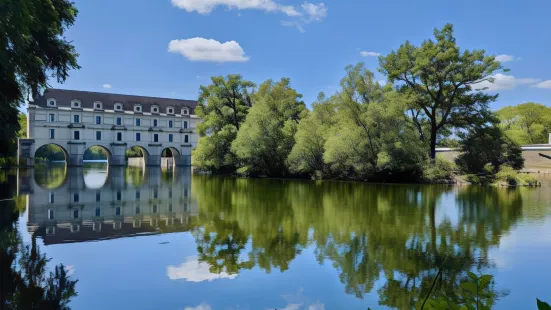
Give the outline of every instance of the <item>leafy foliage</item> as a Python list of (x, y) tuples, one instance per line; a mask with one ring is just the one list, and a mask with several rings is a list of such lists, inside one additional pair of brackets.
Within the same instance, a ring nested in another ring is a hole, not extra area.
[(0, 82), (2, 86), (0, 93), (0, 121), (3, 125), (0, 129), (0, 140), (8, 142), (0, 144), (0, 155), (9, 155), (15, 151), (15, 140), (21, 127), (18, 122), (18, 108), (20, 104), (26, 101), (29, 95), (36, 95), (42, 89), (47, 87), (47, 77), (55, 77), (59, 83), (65, 82), (70, 70), (79, 68), (76, 59), (78, 55), (75, 50), (73, 45), (63, 37), (66, 29), (74, 23), (77, 14), (77, 10), (71, 1), (65, 0), (4, 0), (0, 12), (0, 45)]
[(196, 113), (203, 121), (196, 126), (200, 137), (197, 147), (193, 152), (193, 164), (199, 168), (216, 172), (233, 172), (236, 168), (236, 159), (231, 150), (231, 145), (237, 134), (253, 102), (251, 96), (255, 86), (252, 82), (243, 80), (240, 75), (229, 75), (225, 78), (220, 76), (211, 78), (212, 84), (201, 87)]
[(428, 140), (431, 159), (435, 159), (435, 151), (438, 135), (452, 128), (465, 128), (477, 124), (484, 123), (489, 112), (488, 104), (496, 99), (498, 95), (490, 95), (476, 90), (476, 84), (485, 81), (492, 81), (492, 74), (503, 69), (493, 56), (486, 56), (483, 50), (461, 51), (453, 34), (453, 27), (450, 23), (439, 29), (434, 30), (435, 41), (426, 39), (418, 48), (407, 41), (397, 50), (380, 59), (381, 72), (387, 75), (390, 82), (397, 82), (399, 90), (410, 95), (412, 100), (408, 110), (422, 140)]
[(267, 81), (260, 85), (258, 91), (254, 96), (254, 105), (238, 133), (231, 150), (237, 157), (239, 161), (240, 171), (244, 173), (256, 175), (278, 176), (287, 174), (287, 159), (295, 142), (294, 137), (300, 120), (306, 116), (307, 112), (304, 102), (298, 100), (303, 96), (290, 86), (290, 79), (282, 78), (279, 82)]
[(551, 109), (542, 104), (529, 102), (513, 106), (509, 106), (502, 108), (496, 112), (496, 114), (500, 120), (500, 125), (506, 135), (516, 143), (521, 145), (532, 144), (545, 144), (549, 142), (549, 128), (551, 128)]
[[(476, 127), (467, 133), (462, 135), (460, 151), (461, 152), (456, 161), (459, 167), (466, 173), (496, 173), (501, 165), (507, 165), (516, 170), (522, 169), (524, 165), (524, 160), (521, 148), (507, 137), (499, 127), (492, 125), (488, 126)], [(490, 170), (486, 167), (490, 164)]]

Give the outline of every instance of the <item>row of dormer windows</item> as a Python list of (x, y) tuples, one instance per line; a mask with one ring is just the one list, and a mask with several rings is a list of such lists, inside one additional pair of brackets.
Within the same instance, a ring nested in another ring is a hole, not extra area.
[[(71, 108), (81, 108), (82, 106), (80, 100), (71, 100)], [(95, 110), (99, 110), (103, 109), (103, 102), (94, 102), (93, 106)], [(123, 103), (114, 103), (114, 111), (123, 111)], [(175, 108), (170, 106), (165, 108), (165, 114), (175, 114)], [(56, 107), (57, 105), (55, 99), (47, 99), (48, 107)], [(144, 112), (141, 104), (134, 104), (134, 112)], [(160, 113), (160, 107), (156, 105), (152, 105), (150, 111), (152, 113)], [(189, 108), (181, 108), (181, 115), (189, 115)]]

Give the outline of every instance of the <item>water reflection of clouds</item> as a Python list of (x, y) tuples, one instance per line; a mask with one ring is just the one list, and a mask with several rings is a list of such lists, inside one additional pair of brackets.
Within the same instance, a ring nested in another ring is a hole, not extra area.
[(226, 272), (222, 272), (219, 274), (210, 272), (208, 263), (200, 262), (197, 257), (188, 257), (185, 262), (178, 266), (167, 266), (167, 274), (170, 280), (174, 280), (183, 279), (190, 282), (196, 282), (211, 281), (219, 279), (235, 279), (237, 276), (237, 274), (229, 274)]
[(325, 310), (325, 305), (319, 301), (314, 302), (309, 298), (303, 295), (303, 290), (302, 288), (295, 294), (282, 295), (282, 298), (288, 303), (284, 308), (277, 307), (271, 309), (290, 310)]
[(203, 303), (202, 303), (195, 307), (187, 307), (183, 309), (185, 310), (212, 310), (212, 308), (209, 304)]

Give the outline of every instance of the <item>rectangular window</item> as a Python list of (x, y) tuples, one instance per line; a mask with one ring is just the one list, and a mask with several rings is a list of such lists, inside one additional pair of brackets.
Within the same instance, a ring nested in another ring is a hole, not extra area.
[(154, 137), (154, 142), (158, 142), (158, 134), (154, 134), (153, 139)]
[(96, 207), (95, 211), (95, 215), (96, 217), (100, 217), (101, 212), (99, 207)]
[(96, 192), (96, 202), (99, 202), (101, 199), (101, 194), (98, 190), (98, 192)]
[(116, 120), (116, 125), (120, 125), (119, 126), (122, 124), (122, 118), (121, 117), (117, 117)]
[(101, 136), (101, 131), (96, 131), (96, 140), (98, 140), (98, 141), (102, 139)]
[(169, 134), (168, 136), (169, 140), (169, 142), (173, 142), (173, 134)]
[(168, 211), (171, 212), (172, 212), (173, 208), (173, 205), (171, 204), (169, 204), (169, 208)]
[(48, 219), (50, 220), (54, 220), (55, 216), (54, 210), (53, 209), (49, 209), (48, 212)]
[(158, 198), (158, 190), (156, 189), (154, 189), (153, 197), (156, 198)]
[(140, 126), (141, 124), (141, 122), (139, 118), (138, 118), (135, 120), (136, 126)]
[(55, 122), (55, 114), (49, 114), (49, 122)]
[(153, 205), (152, 213), (153, 211), (153, 213), (157, 213), (157, 205)]
[(184, 188), (184, 197), (187, 197), (188, 195), (188, 189), (186, 188)]
[(136, 141), (140, 141), (141, 139), (141, 133), (136, 133)]
[(55, 129), (49, 129), (49, 137), (50, 139), (54, 139), (55, 137)]
[(123, 133), (119, 132), (117, 134), (117, 141), (122, 141), (122, 134)]
[(74, 123), (79, 123), (80, 121), (80, 115), (74, 115), (73, 120)]
[(188, 128), (188, 121), (184, 121), (183, 124), (183, 128), (186, 129)]
[(168, 194), (169, 198), (172, 198), (172, 189), (169, 189)]
[(73, 201), (75, 202), (79, 202), (79, 194), (78, 193), (74, 193), (73, 199), (74, 197)]
[(184, 135), (184, 143), (189, 143), (189, 135)]
[(135, 211), (137, 215), (138, 214), (140, 213), (140, 208), (141, 207), (137, 206)]
[(136, 196), (136, 200), (139, 200), (141, 195), (140, 191), (136, 191), (136, 195), (134, 196)]
[(171, 120), (169, 120), (168, 125), (169, 128), (173, 128), (173, 121)]
[(121, 209), (122, 208), (118, 207), (116, 209), (116, 215), (119, 216), (121, 215)]
[(120, 191), (117, 191), (117, 195), (116, 193), (117, 197), (117, 201), (120, 201), (122, 197), (122, 195)]
[(74, 131), (74, 138), (75, 140), (79, 140), (80, 138), (80, 132), (78, 131)]
[(159, 120), (155, 119), (153, 121), (153, 127), (157, 127), (158, 125), (158, 121)]
[(96, 124), (101, 124), (101, 116), (96, 116)]
[(55, 202), (55, 194), (52, 192), (50, 192), (49, 195), (49, 203), (52, 204)]
[(79, 214), (78, 209), (74, 209), (73, 212), (73, 216), (76, 220), (77, 219)]

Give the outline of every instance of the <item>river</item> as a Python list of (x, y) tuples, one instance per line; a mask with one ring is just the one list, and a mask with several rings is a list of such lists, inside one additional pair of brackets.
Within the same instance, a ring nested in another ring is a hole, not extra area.
[(33, 170), (0, 172), (0, 181), (3, 199), (17, 196), (15, 201), (2, 200), (0, 208), (17, 208), (20, 213), (14, 226), (24, 244), (29, 244), (34, 236), (39, 249), (50, 259), (47, 269), (63, 263), (70, 278), (78, 281), (69, 305), (73, 309), (181, 309), (190, 310), (245, 309), (315, 310), (328, 309), (413, 309), (424, 299), (439, 270), (441, 275), (434, 289), (438, 294), (458, 299), (465, 298), (460, 283), (467, 280), (466, 271), (494, 276), (485, 301), (496, 309), (536, 309), (536, 297), (551, 303), (551, 186), (545, 178), (540, 188), (505, 188), (472, 186), (377, 184), (346, 182), (259, 179), (240, 179), (192, 174), (188, 167), (164, 172), (157, 168), (117, 168), (97, 163), (76, 169), (60, 165)]

